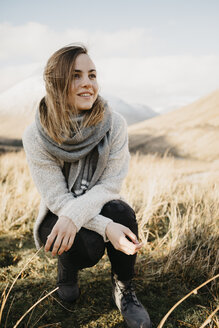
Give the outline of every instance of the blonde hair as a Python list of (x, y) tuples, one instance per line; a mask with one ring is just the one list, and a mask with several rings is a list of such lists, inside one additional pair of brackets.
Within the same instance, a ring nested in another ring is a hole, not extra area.
[(68, 97), (71, 85), (75, 61), (78, 55), (83, 54), (87, 54), (87, 48), (83, 45), (70, 45), (60, 49), (53, 54), (49, 59), (44, 70), (44, 78), (46, 90), (46, 96), (40, 101), (39, 109), (40, 121), (47, 134), (60, 145), (66, 138), (70, 137), (72, 132), (78, 132), (81, 128), (98, 124), (103, 119), (104, 109), (104, 100), (99, 95), (90, 110), (84, 112), (82, 124), (79, 126), (76, 120), (72, 119), (78, 115), (78, 111), (72, 106), (68, 105)]

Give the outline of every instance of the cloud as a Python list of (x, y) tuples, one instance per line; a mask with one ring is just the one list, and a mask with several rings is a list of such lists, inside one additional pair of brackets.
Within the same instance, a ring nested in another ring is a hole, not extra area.
[[(158, 109), (170, 106), (180, 106), (210, 92), (219, 87), (219, 56), (213, 55), (194, 56), (190, 55), (172, 56), (163, 56), (161, 52), (163, 41), (154, 37), (152, 31), (141, 28), (124, 29), (112, 32), (100, 31), (91, 32), (87, 30), (73, 29), (67, 29), (61, 33), (53, 30), (49, 27), (35, 22), (30, 22), (24, 25), (14, 26), (8, 23), (0, 24), (0, 35), (1, 41), (0, 48), (0, 92), (21, 80), (32, 74), (36, 74), (36, 69), (41, 70), (49, 56), (60, 47), (73, 42), (82, 42), (87, 45), (99, 72), (100, 85), (103, 92), (115, 95), (129, 102), (142, 103)], [(157, 52), (157, 57), (152, 55)]]
[(148, 31), (142, 28), (134, 28), (112, 32), (105, 32), (101, 31), (91, 32), (87, 30), (73, 29), (67, 29), (62, 33), (54, 31), (50, 27), (34, 22), (30, 22), (26, 24), (18, 26), (14, 26), (8, 23), (4, 23), (0, 24), (0, 31), (1, 45), (0, 60), (22, 60), (22, 58), (27, 60), (38, 61), (42, 60), (48, 57), (52, 52), (65, 45), (74, 42), (83, 42), (88, 46), (91, 51), (95, 53), (97, 57), (106, 56), (128, 56), (144, 56), (155, 44), (152, 37)]
[(34, 61), (42, 59), (42, 53), (45, 53), (48, 46), (45, 41), (50, 38), (50, 44), (53, 38), (49, 30), (46, 26), (35, 23), (29, 23), (25, 25), (18, 26), (14, 26), (5, 22), (4, 24), (0, 24), (1, 51), (0, 55), (0, 59), (4, 60), (18, 62), (22, 60), (29, 60)]
[(144, 103), (158, 109), (173, 106), (181, 106), (210, 92), (219, 87), (219, 56), (165, 56), (161, 57), (135, 58), (121, 58), (103, 59), (99, 61), (100, 70), (102, 74), (102, 90), (111, 90), (112, 94), (120, 97), (130, 102), (135, 102)]
[(42, 76), (43, 72), (43, 68), (42, 63), (36, 62), (34, 63), (27, 64), (13, 65), (9, 65), (1, 67), (0, 68), (0, 92), (2, 92), (6, 90), (12, 86), (20, 81), (25, 79), (33, 75), (39, 74)]
[(58, 33), (50, 28), (48, 26), (33, 22), (30, 22), (24, 25), (14, 26), (8, 23), (0, 24), (0, 31), (1, 45), (0, 60), (14, 61), (14, 63), (25, 62), (29, 62), (42, 61), (47, 59), (49, 55), (60, 47), (65, 45), (74, 41), (83, 40), (81, 41), (87, 40), (88, 32), (80, 30), (67, 30), (63, 33)]

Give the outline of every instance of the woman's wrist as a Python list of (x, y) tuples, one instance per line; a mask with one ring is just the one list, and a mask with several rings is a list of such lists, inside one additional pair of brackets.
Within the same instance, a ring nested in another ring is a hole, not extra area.
[(62, 215), (58, 217), (60, 218), (59, 219), (63, 220), (67, 220), (66, 219), (70, 221), (73, 225), (76, 230), (77, 230), (77, 226), (76, 225), (71, 218), (67, 216)]
[(110, 228), (110, 226), (115, 222), (111, 221), (106, 225), (105, 233), (107, 241), (109, 241), (108, 235), (108, 231)]

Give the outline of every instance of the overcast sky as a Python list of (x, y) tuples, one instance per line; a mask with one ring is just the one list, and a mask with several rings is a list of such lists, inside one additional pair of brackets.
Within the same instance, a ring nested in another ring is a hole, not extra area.
[(130, 103), (141, 103), (150, 106), (157, 111), (170, 107), (178, 107), (206, 95), (219, 87), (219, 0), (116, 0), (87, 1), (61, 0), (18, 0), (0, 0), (0, 93), (23, 79), (34, 74), (40, 74), (49, 56), (60, 47), (73, 42), (84, 42), (87, 46), (99, 72), (99, 80), (102, 92), (117, 96)]

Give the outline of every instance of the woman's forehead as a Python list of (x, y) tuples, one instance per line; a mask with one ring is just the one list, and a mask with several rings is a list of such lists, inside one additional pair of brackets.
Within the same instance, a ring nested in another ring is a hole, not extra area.
[(80, 70), (85, 69), (92, 70), (96, 70), (95, 64), (93, 62), (90, 57), (86, 54), (82, 54), (78, 55), (75, 61), (74, 70)]

